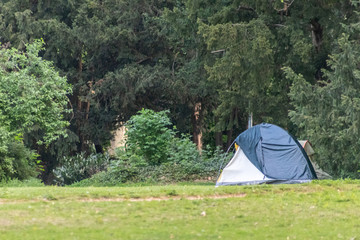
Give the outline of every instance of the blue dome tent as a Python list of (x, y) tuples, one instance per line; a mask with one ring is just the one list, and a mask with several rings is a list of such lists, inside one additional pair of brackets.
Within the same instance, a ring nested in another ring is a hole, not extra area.
[(223, 170), (217, 181), (216, 186), (225, 185), (242, 185), (268, 183), (301, 183), (310, 181), (317, 178), (315, 171), (306, 153), (300, 143), (285, 130), (273, 124), (263, 123), (250, 128), (239, 135), (235, 141), (238, 147), (233, 157)]

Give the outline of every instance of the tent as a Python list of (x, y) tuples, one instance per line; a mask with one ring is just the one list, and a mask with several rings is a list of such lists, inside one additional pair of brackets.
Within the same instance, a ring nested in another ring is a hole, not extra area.
[(332, 177), (332, 176), (320, 168), (316, 162), (314, 162), (314, 158), (315, 152), (311, 144), (308, 140), (299, 140), (299, 142), (304, 149), (308, 156), (313, 166), (315, 171), (318, 178), (319, 179), (331, 179)]
[(216, 186), (225, 185), (242, 185), (268, 183), (301, 183), (310, 181), (317, 178), (315, 171), (306, 153), (300, 143), (285, 130), (273, 124), (263, 123), (250, 128), (239, 135), (235, 141), (238, 147), (233, 157), (223, 170), (217, 181)]

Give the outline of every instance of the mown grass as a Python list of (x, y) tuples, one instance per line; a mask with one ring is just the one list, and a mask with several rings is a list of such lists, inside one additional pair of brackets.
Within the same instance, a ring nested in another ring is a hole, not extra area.
[[(72, 187), (0, 187), (0, 239), (360, 239), (360, 181), (339, 180), (337, 181), (315, 181), (309, 184), (289, 185), (235, 186), (216, 188), (212, 185), (204, 184), (193, 185), (183, 184), (160, 186), (151, 186), (95, 187), (80, 188)], [(218, 199), (212, 197), (231, 194), (238, 196)], [(162, 198), (166, 200), (140, 201), (148, 198)], [(189, 196), (202, 196), (197, 200), (189, 200)]]

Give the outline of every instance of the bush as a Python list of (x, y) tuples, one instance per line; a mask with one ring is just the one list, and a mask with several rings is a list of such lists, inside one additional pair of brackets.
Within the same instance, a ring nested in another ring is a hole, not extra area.
[(175, 137), (175, 132), (167, 127), (171, 125), (166, 111), (156, 113), (151, 110), (141, 110), (139, 115), (133, 116), (128, 125), (126, 147), (116, 150), (116, 160), (112, 161), (106, 171), (96, 174), (89, 179), (85, 180), (77, 185), (89, 185), (102, 185), (109, 186), (116, 185), (127, 182), (161, 182), (165, 183), (174, 182), (196, 180), (213, 180), (217, 175), (221, 163), (226, 156), (223, 152), (218, 149), (214, 151), (205, 148), (200, 155), (196, 146), (186, 134), (179, 137)]
[(169, 144), (168, 151), (168, 161), (171, 162), (177, 163), (194, 162), (199, 162), (201, 159), (201, 157), (196, 145), (189, 139), (189, 136), (183, 135), (182, 134), (181, 138), (176, 138), (176, 137), (172, 139), (171, 144)]
[(104, 171), (108, 167), (110, 162), (110, 158), (108, 154), (93, 154), (87, 157), (86, 157), (84, 153), (81, 153), (74, 156), (68, 157), (64, 157), (60, 162), (60, 166), (53, 170), (55, 178), (55, 183), (59, 185), (66, 185), (74, 183), (90, 177), (97, 173)]
[(220, 166), (221, 161), (224, 157), (224, 154), (218, 148), (215, 152), (205, 148), (200, 155), (195, 144), (191, 141), (187, 135), (183, 135), (179, 138), (173, 137), (166, 150), (167, 159), (160, 165), (147, 164), (140, 156), (129, 153), (125, 151), (117, 151), (117, 156), (120, 160), (113, 162), (117, 164), (116, 167), (110, 167), (107, 174), (112, 176), (111, 179), (114, 179), (114, 175), (119, 177), (117, 178), (123, 182), (129, 181), (134, 182), (174, 182), (196, 180), (207, 179), (211, 179), (215, 178)]
[(96, 174), (89, 179), (84, 180), (76, 185), (81, 186), (115, 186), (125, 182), (162, 183), (170, 183), (188, 181), (203, 180), (207, 181), (211, 180), (215, 180), (221, 163), (224, 158), (228, 158), (231, 156), (226, 156), (221, 150), (217, 149), (214, 152), (209, 149), (203, 149), (201, 156), (198, 152), (195, 145), (188, 138), (174, 139), (179, 145), (170, 147), (175, 151), (170, 156), (171, 161), (167, 161), (160, 165), (151, 165), (146, 163), (141, 157), (134, 155), (127, 155), (127, 153), (123, 151), (118, 151), (118, 160), (113, 160), (107, 170), (100, 173)]
[(38, 155), (33, 151), (25, 147), (23, 143), (18, 141), (8, 143), (8, 152), (5, 158), (12, 163), (11, 165), (13, 172), (7, 172), (8, 179), (15, 179), (24, 180), (29, 178), (38, 175), (38, 170), (40, 166), (36, 165)]
[(159, 165), (168, 159), (168, 147), (175, 134), (173, 130), (168, 128), (171, 124), (170, 120), (167, 115), (168, 111), (155, 112), (151, 110), (146, 110), (142, 109), (138, 115), (132, 116), (127, 125), (126, 140), (126, 151), (133, 155), (136, 155), (141, 157), (147, 162), (151, 165)]
[(22, 180), (27, 179), (31, 177), (35, 177), (38, 173), (37, 171), (38, 167), (36, 163), (38, 155), (34, 152), (25, 147), (23, 143), (20, 135), (13, 137), (7, 136), (0, 128), (0, 136), (1, 134), (0, 143), (0, 181), (7, 181), (11, 179), (15, 179)]

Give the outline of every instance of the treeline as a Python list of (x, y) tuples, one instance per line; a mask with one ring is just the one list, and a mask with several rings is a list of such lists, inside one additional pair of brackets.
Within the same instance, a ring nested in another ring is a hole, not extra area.
[(337, 177), (357, 177), (360, 166), (360, 143), (358, 139), (360, 128), (359, 20), (357, 1), (269, 0), (110, 0), (2, 0), (0, 4), (0, 40), (3, 49), (17, 48), (25, 51), (25, 45), (42, 38), (46, 46), (39, 53), (45, 59), (53, 62), (54, 66), (73, 88), (67, 107), (73, 112), (64, 112), (64, 117), (70, 124), (66, 129), (66, 137), (62, 135), (48, 144), (39, 144), (39, 136), (44, 132), (40, 127), (24, 132), (23, 141), (27, 148), (36, 150), (44, 166), (43, 180), (47, 180), (64, 156), (73, 156), (82, 152), (89, 154), (92, 150), (102, 154), (107, 148), (115, 130), (143, 108), (158, 111), (169, 110), (172, 123), (177, 126), (177, 132), (191, 134), (194, 142), (201, 148), (202, 144), (227, 148), (238, 134), (247, 128), (248, 115), (252, 114), (255, 123), (270, 122), (285, 128), (295, 135), (311, 141), (317, 153), (319, 165)]

